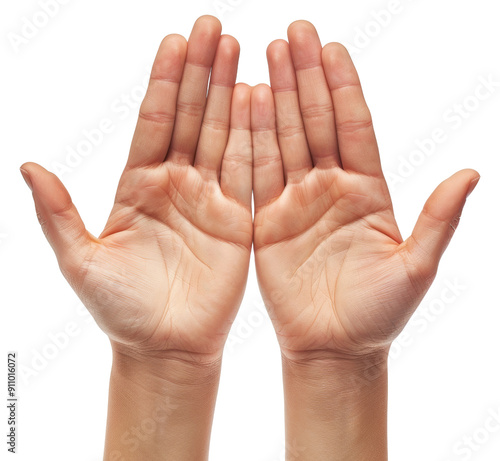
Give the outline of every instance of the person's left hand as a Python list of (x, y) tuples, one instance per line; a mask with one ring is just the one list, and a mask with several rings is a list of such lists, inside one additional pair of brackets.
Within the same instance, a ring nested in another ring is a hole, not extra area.
[(332, 43), (322, 48), (314, 25), (299, 20), (289, 27), (289, 44), (282, 40), (275, 41), (267, 48), (272, 92), (265, 84), (255, 88), (252, 97), (252, 126), (254, 149), (254, 195), (255, 199), (254, 242), (257, 274), (261, 291), (274, 324), (283, 355), (289, 359), (341, 357), (355, 358), (379, 352), (385, 355), (391, 342), (400, 332), (428, 289), (436, 273), (439, 261), (453, 234), (467, 196), (476, 185), (479, 175), (475, 170), (462, 170), (441, 184), (429, 198), (410, 237), (404, 242), (397, 226), (388, 189), (382, 171), (371, 116), (363, 96), (358, 75), (346, 49), (340, 44)]

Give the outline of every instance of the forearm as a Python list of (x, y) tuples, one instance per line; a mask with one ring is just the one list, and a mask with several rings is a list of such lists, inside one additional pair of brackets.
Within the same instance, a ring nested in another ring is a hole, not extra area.
[(283, 357), (283, 365), (285, 404), (287, 461), (387, 461), (387, 355), (383, 353), (366, 359), (320, 359), (293, 361)]
[(220, 372), (220, 362), (208, 365), (195, 365), (175, 359), (151, 358), (145, 359), (119, 352), (115, 349), (113, 353), (113, 364), (110, 381), (107, 428), (104, 461), (125, 461), (146, 460), (204, 461), (208, 459), (209, 442)]

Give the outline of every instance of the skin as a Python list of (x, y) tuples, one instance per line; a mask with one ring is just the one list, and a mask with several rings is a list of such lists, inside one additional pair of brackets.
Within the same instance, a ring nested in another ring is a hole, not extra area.
[[(140, 110), (140, 115), (127, 164), (119, 182), (114, 205), (104, 229), (98, 238), (93, 237), (85, 228), (66, 190), (56, 177), (32, 162), (21, 166), (31, 180), (35, 201), (43, 227), (53, 247), (64, 275), (116, 347), (140, 353), (176, 357), (195, 362), (219, 360), (225, 339), (244, 292), (252, 240), (251, 191), (251, 139), (244, 125), (249, 116), (250, 87), (239, 85), (233, 93), (240, 46), (233, 37), (220, 35), (221, 27), (216, 18), (202, 17), (196, 22), (188, 44), (182, 36), (170, 35), (163, 40), (154, 64), (148, 91)], [(213, 64), (208, 101), (205, 96), (209, 74)], [(234, 107), (233, 121), (229, 119), (231, 103)]]
[[(204, 16), (197, 21), (188, 42), (178, 35), (166, 36), (159, 49), (125, 169), (119, 182), (115, 203), (103, 232), (97, 238), (87, 231), (66, 189), (57, 177), (33, 162), (22, 165), (21, 171), (33, 194), (38, 217), (63, 273), (110, 340), (113, 351), (105, 461), (151, 459), (206, 460), (224, 343), (244, 293), (253, 239), (259, 285), (276, 330), (283, 357), (288, 460), (386, 460), (387, 353), (392, 340), (398, 335), (433, 281), (441, 257), (452, 236), (465, 201), (480, 177), (474, 170), (463, 170), (442, 183), (429, 198), (411, 236), (403, 241), (394, 218), (391, 201), (382, 172), (372, 123), (352, 61), (341, 44), (329, 44), (323, 49), (313, 26), (302, 20), (289, 27), (289, 41), (273, 41), (268, 50), (271, 87), (235, 85), (239, 46), (233, 37), (221, 35), (221, 25), (215, 18)], [(251, 202), (253, 186), (255, 215), (252, 225)]]
[(288, 459), (313, 460), (383, 460), (387, 458), (386, 437), (386, 363), (389, 346), (403, 328), (429, 288), (436, 274), (439, 261), (454, 232), (467, 196), (477, 184), (480, 175), (474, 170), (460, 171), (437, 187), (426, 203), (411, 236), (404, 241), (395, 220), (390, 195), (383, 175), (371, 117), (362, 92), (358, 76), (346, 49), (336, 42), (322, 47), (314, 26), (306, 21), (297, 21), (288, 28), (288, 41), (273, 41), (267, 52), (271, 86), (259, 85), (252, 93), (252, 130), (254, 149), (254, 195), (255, 199), (254, 246), (259, 286), (274, 325), (282, 353), (285, 385), (287, 444), (305, 447), (299, 456), (289, 453)]
[[(205, 16), (197, 20), (188, 42), (182, 36), (170, 35), (163, 40), (154, 63), (148, 90), (142, 105), (128, 160), (118, 186), (114, 205), (104, 229), (97, 239), (87, 231), (67, 191), (57, 177), (33, 162), (25, 164), (20, 168), (32, 191), (39, 219), (66, 278), (111, 341), (113, 356), (105, 459), (150, 459), (207, 460), (209, 438), (224, 343), (242, 298), (246, 283), (252, 239), (251, 191), (252, 165), (250, 122), (250, 86), (235, 83), (240, 46), (232, 36), (221, 36), (221, 25), (216, 18)], [(143, 440), (139, 433), (140, 449), (134, 443), (123, 442), (123, 435), (157, 413), (159, 404), (161, 416), (154, 433)]]

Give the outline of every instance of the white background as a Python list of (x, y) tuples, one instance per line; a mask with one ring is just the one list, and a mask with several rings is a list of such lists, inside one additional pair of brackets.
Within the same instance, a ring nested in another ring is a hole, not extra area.
[[(459, 229), (442, 262), (435, 283), (392, 352), (390, 368), (389, 442), (391, 460), (420, 461), (497, 460), (500, 456), (500, 431), (484, 430), (490, 412), (500, 416), (500, 308), (498, 300), (499, 223), (500, 86), (496, 86), (482, 102), (473, 97), (482, 77), (500, 82), (500, 36), (498, 0), (400, 0), (396, 14), (376, 15), (394, 4), (389, 0), (340, 0), (316, 1), (222, 0), (217, 3), (212, 0), (180, 1), (70, 0), (26, 41), (15, 47), (12, 34), (21, 35), (25, 19), (43, 21), (39, 0), (4, 2), (0, 18), (1, 86), (0, 221), (1, 351), (18, 350), (25, 375), (20, 378), (18, 460), (102, 460), (111, 347), (64, 280), (36, 219), (32, 198), (17, 169), (24, 161), (35, 161), (54, 171), (55, 161), (65, 165), (68, 146), (74, 148), (85, 138), (82, 131), (97, 128), (103, 119), (111, 119), (113, 131), (62, 178), (91, 233), (100, 234), (113, 202), (115, 189), (127, 155), (137, 115), (137, 106), (126, 113), (120, 100), (123, 94), (140, 103), (141, 88), (163, 35), (176, 32), (187, 36), (197, 16), (208, 13), (220, 16), (224, 32), (238, 37), (242, 50), (238, 80), (253, 84), (268, 82), (265, 48), (275, 38), (286, 38), (287, 25), (298, 18), (314, 22), (324, 43), (337, 40), (349, 46), (358, 69), (376, 126), (385, 173), (406, 175), (391, 186), (397, 218), (404, 236), (408, 236), (424, 202), (435, 186), (458, 169), (469, 167), (477, 169), (483, 177), (466, 206)], [(211, 445), (212, 461), (282, 461), (284, 445), (279, 351), (270, 323), (262, 310), (253, 266), (246, 294), (226, 351)], [(414, 152), (418, 144), (440, 127), (448, 138), (426, 156)], [(69, 326), (76, 332), (54, 356), (41, 363), (39, 354), (55, 352), (50, 339)], [(441, 292), (449, 283), (461, 286), (453, 302)], [(450, 119), (451, 110), (465, 101), (465, 115)], [(466, 436), (472, 437), (474, 449), (468, 453), (463, 448)], [(8, 459), (3, 435), (0, 459)], [(6, 417), (1, 417), (0, 434), (7, 431)], [(6, 369), (0, 372), (0, 382), (6, 382)]]

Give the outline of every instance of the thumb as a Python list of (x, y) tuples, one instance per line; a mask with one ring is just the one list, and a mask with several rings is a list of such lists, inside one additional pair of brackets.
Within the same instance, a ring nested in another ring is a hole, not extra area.
[(439, 262), (451, 239), (458, 225), (461, 213), (467, 198), (476, 186), (480, 178), (479, 174), (475, 170), (467, 169), (458, 172), (440, 184), (431, 195), (425, 204), (411, 235), (404, 244), (406, 250), (409, 254), (413, 265), (419, 274), (423, 275), (427, 278), (433, 277), (436, 273)]
[(39, 165), (31, 162), (22, 165), (20, 171), (28, 186), (32, 191), (38, 218), (45, 235), (55, 253), (62, 271), (66, 278), (76, 276), (90, 246), (92, 238), (85, 228), (84, 224), (66, 189), (57, 176), (49, 172)]

